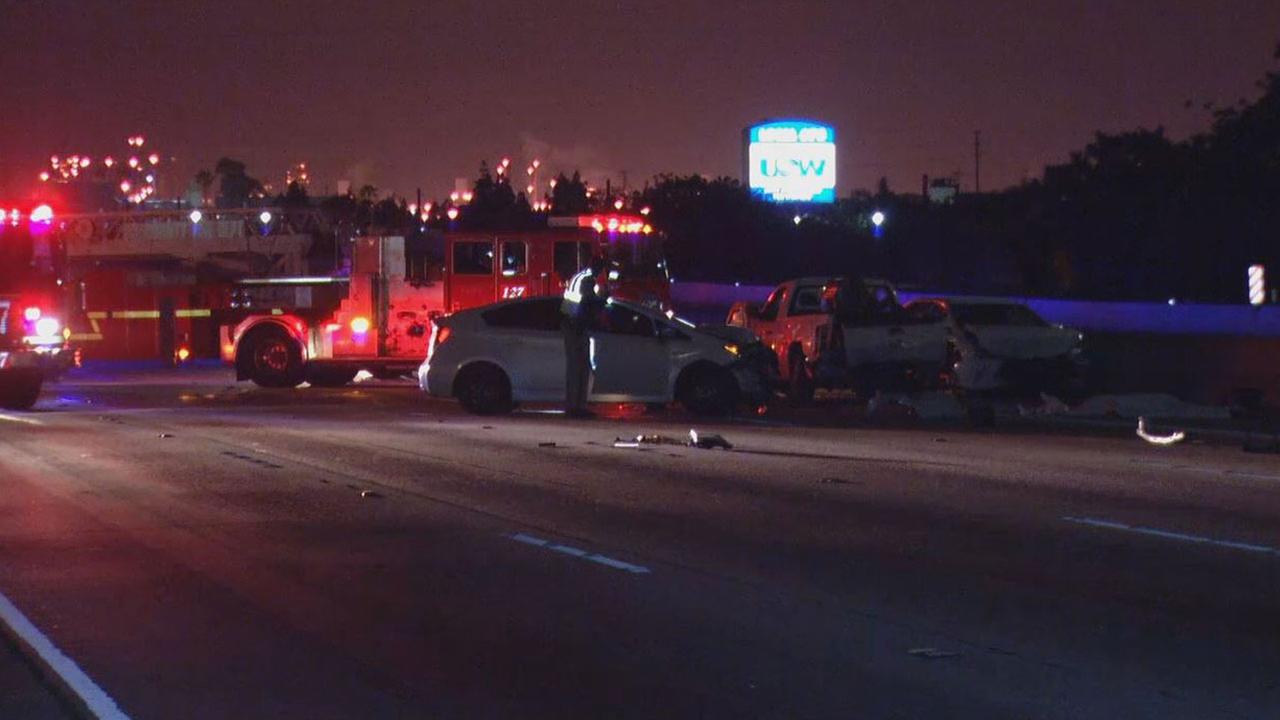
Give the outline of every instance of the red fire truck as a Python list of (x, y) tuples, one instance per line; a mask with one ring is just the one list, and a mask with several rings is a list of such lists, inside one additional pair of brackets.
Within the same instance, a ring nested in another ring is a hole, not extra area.
[(425, 265), (407, 254), (402, 237), (356, 237), (350, 274), (346, 277), (267, 278), (241, 281), (230, 319), (221, 329), (222, 358), (235, 366), (238, 380), (251, 380), (264, 387), (292, 387), (305, 381), (322, 387), (349, 383), (361, 369), (383, 378), (413, 373), (426, 355), (431, 320), (437, 316), (506, 299), (562, 293), (565, 282), (597, 254), (608, 259), (611, 288), (616, 296), (665, 308), (670, 306), (669, 279), (660, 237), (642, 216), (614, 214), (552, 218), (544, 230), (444, 233), (443, 264)]
[(79, 315), (72, 288), (65, 284), (60, 272), (62, 264), (60, 248), (53, 238), (54, 215), (50, 205), (40, 204), (25, 214), (16, 207), (0, 211), (0, 407), (11, 409), (27, 409), (36, 402), (45, 378), (56, 375), (76, 361), (76, 353), (67, 345), (71, 331), (69, 324)]

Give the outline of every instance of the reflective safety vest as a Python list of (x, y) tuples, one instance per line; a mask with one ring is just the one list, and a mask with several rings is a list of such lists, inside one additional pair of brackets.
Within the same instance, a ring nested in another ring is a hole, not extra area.
[(595, 278), (590, 268), (584, 268), (572, 277), (567, 284), (563, 295), (565, 302), (562, 307), (568, 308), (569, 304), (576, 304), (581, 302), (583, 297), (585, 287), (583, 283), (592, 282), (592, 290), (594, 293)]

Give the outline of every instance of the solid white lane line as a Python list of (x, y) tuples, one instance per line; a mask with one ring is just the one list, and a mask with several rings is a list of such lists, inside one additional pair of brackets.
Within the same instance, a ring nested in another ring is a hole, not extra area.
[(4, 421), (39, 426), (45, 425), (44, 423), (37, 419), (0, 413), (0, 421)]
[(1063, 516), (1061, 519), (1067, 522), (1094, 527), (1134, 533), (1178, 541), (1210, 545), (1264, 554), (1280, 556), (1280, 548), (1243, 542), (1224, 540), (1153, 528), (1135, 526), (1113, 521), (1082, 517)]
[(634, 574), (646, 574), (651, 572), (649, 568), (591, 552), (583, 549), (558, 543), (523, 533), (516, 533), (508, 536), (512, 540), (537, 547), (541, 547), (545, 549)]
[(58, 649), (7, 597), (0, 593), (0, 626), (26, 652), (34, 655), (39, 664), (47, 671), (55, 675), (59, 685), (75, 697), (70, 700), (81, 705), (91, 715), (98, 720), (130, 720), (127, 716), (108, 695), (81, 670), (77, 664)]

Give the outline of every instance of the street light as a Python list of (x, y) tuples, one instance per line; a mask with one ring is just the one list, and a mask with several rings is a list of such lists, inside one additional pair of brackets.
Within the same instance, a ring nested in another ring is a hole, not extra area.
[(196, 224), (200, 223), (203, 218), (203, 215), (201, 211), (196, 209), (189, 214), (189, 218), (192, 224)]
[(871, 215), (871, 221), (876, 228), (880, 228), (886, 220), (886, 216), (884, 212), (877, 210)]
[(260, 222), (264, 225), (267, 225), (271, 223), (273, 216), (269, 211), (264, 210), (260, 213), (259, 218)]

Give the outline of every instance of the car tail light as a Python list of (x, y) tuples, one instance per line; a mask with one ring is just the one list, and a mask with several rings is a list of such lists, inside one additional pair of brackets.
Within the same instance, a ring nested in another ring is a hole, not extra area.
[(429, 363), (437, 347), (447, 341), (451, 334), (451, 328), (433, 323), (432, 331), (429, 339), (427, 357)]

